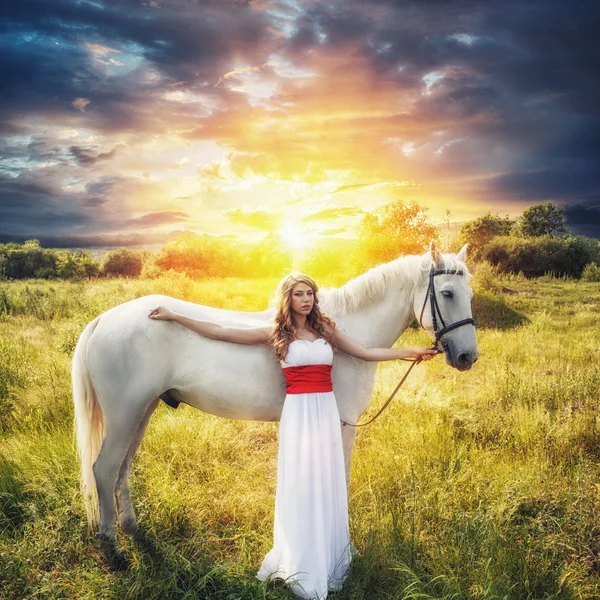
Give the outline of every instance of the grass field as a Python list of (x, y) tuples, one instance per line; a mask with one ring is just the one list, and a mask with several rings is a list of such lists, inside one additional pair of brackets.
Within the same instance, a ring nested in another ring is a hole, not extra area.
[[(418, 366), (395, 402), (376, 423), (359, 432), (353, 460), (350, 502), (351, 535), (359, 553), (344, 589), (331, 599), (471, 598), (486, 599), (600, 598), (600, 441), (599, 404), (600, 286), (556, 279), (526, 280), (499, 281), (496, 294), (481, 292), (474, 303), (481, 358), (471, 371), (458, 374), (438, 359)], [(183, 406), (176, 411), (163, 406), (156, 411), (133, 468), (132, 492), (142, 534), (137, 540), (121, 535), (118, 543), (132, 565), (128, 571), (112, 572), (103, 562), (99, 542), (87, 529), (72, 431), (70, 357), (83, 325), (106, 308), (141, 295), (158, 292), (216, 306), (248, 310), (263, 310), (276, 285), (276, 280), (195, 282), (182, 277), (152, 281), (97, 281), (83, 284), (34, 281), (0, 283), (0, 598), (174, 599), (280, 599), (292, 597), (283, 585), (259, 583), (253, 576), (271, 543), (276, 470), (277, 424), (223, 420)], [(370, 413), (386, 398), (405, 368), (405, 363), (381, 363)], [(401, 346), (429, 344), (425, 333), (410, 328), (401, 339)]]

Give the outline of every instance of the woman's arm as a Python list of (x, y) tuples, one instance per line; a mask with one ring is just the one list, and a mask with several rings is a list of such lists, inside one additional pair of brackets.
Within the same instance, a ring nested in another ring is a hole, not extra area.
[(213, 322), (199, 320), (179, 314), (161, 305), (149, 310), (147, 314), (148, 318), (155, 320), (171, 320), (205, 337), (217, 340), (246, 344), (257, 344), (268, 343), (271, 330), (269, 326), (257, 328), (243, 328), (225, 327)]
[(430, 348), (366, 348), (356, 341), (347, 336), (335, 328), (333, 331), (335, 341), (339, 349), (345, 353), (360, 359), (367, 361), (385, 361), (409, 358), (420, 358), (424, 360), (429, 360), (438, 354), (438, 351)]

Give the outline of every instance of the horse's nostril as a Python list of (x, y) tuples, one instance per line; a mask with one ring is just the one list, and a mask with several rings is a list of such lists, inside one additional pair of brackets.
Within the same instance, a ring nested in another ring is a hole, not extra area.
[(457, 361), (458, 359), (458, 363), (460, 366), (470, 364), (475, 361), (471, 361), (471, 354), (469, 353), (460, 353), (458, 356)]

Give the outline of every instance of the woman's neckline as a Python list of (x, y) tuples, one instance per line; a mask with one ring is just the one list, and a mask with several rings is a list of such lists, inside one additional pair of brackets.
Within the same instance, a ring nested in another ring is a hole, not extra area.
[(293, 343), (297, 341), (301, 341), (309, 343), (314, 343), (320, 340), (325, 339), (320, 337), (319, 337), (314, 340), (308, 340), (300, 338), (296, 338), (290, 343)]

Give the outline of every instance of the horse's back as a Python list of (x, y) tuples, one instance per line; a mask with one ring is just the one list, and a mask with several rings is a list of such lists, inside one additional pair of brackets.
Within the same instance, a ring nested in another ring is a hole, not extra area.
[(161, 304), (174, 311), (189, 317), (201, 320), (208, 320), (225, 326), (240, 327), (263, 327), (271, 322), (274, 314), (273, 308), (258, 312), (236, 311), (208, 306), (170, 297), (165, 295), (153, 294), (132, 300), (115, 308), (122, 308), (127, 307), (128, 310), (140, 310), (145, 317), (148, 309)]

